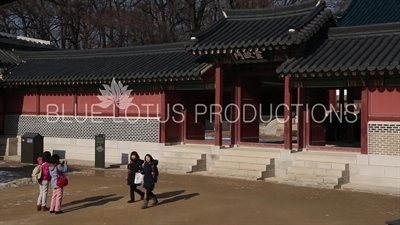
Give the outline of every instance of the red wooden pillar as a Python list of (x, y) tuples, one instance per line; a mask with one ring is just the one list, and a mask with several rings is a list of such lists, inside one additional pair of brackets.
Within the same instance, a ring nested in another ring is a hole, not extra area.
[(188, 121), (187, 117), (188, 113), (187, 106), (185, 103), (183, 111), (184, 119), (182, 125), (181, 123), (182, 128), (180, 129), (182, 129), (181, 138), (181, 142), (185, 143), (187, 139), (187, 127)]
[(301, 150), (305, 148), (305, 122), (306, 108), (305, 89), (306, 88), (298, 88), (298, 102), (297, 100), (298, 105), (297, 110), (298, 110), (297, 115), (297, 127), (297, 140), (298, 150)]
[(284, 122), (285, 120), (284, 129), (284, 149), (288, 150), (292, 150), (292, 109), (291, 105), (292, 99), (292, 95), (290, 85), (290, 78), (289, 76), (285, 76), (284, 85), (284, 102), (285, 106), (284, 113)]
[(215, 104), (214, 125), (215, 137), (214, 142), (215, 146), (222, 146), (222, 115), (223, 109), (222, 111), (223, 101), (223, 72), (220, 65), (218, 64), (216, 65), (215, 74)]
[(76, 117), (78, 115), (77, 111), (78, 95), (78, 88), (76, 87), (74, 88), (73, 89), (73, 94), (72, 92), (73, 98), (73, 115)]
[(40, 93), (41, 95), (40, 90), (39, 88), (36, 88), (36, 115), (40, 115)]
[(368, 154), (368, 112), (369, 92), (368, 87), (363, 87), (361, 95), (361, 142), (361, 154)]
[(304, 138), (305, 142), (305, 146), (306, 148), (310, 145), (311, 141), (310, 143), (311, 121), (311, 109), (312, 105), (309, 103), (311, 103), (311, 99), (310, 95), (311, 90), (305, 88), (305, 97), (306, 105), (304, 118), (305, 122), (305, 128), (304, 126), (305, 136)]
[(162, 143), (166, 143), (166, 121), (167, 117), (166, 100), (166, 94), (164, 90), (161, 94), (160, 111), (160, 121), (161, 119), (160, 126), (160, 133), (159, 142)]
[(347, 112), (346, 114), (347, 122), (347, 130), (346, 135), (348, 144), (349, 143), (353, 143), (354, 139), (354, 127), (355, 119), (356, 119), (353, 113), (354, 113), (354, 92), (352, 89), (348, 89), (347, 92), (347, 104), (346, 108)]
[(232, 102), (234, 106), (231, 107), (231, 121), (233, 121), (232, 125), (231, 126), (231, 145), (235, 145), (239, 143), (241, 140), (241, 123), (242, 119), (241, 100), (241, 78), (240, 74), (236, 74), (235, 81), (233, 88), (232, 97)]
[(241, 139), (242, 135), (241, 129), (242, 119), (243, 118), (242, 115), (243, 110), (242, 107), (242, 78), (240, 74), (237, 74), (236, 78), (235, 93), (235, 104), (239, 109), (239, 111), (237, 113), (237, 121), (235, 124), (235, 138), (236, 144), (242, 141)]
[(340, 118), (343, 118), (343, 112), (345, 108), (344, 105), (344, 89), (341, 88), (339, 92), (339, 110), (340, 110), (339, 112)]
[(334, 90), (329, 90), (329, 109), (333, 109), (337, 110), (337, 104), (336, 93), (336, 89), (332, 89)]
[[(236, 143), (236, 121), (238, 113), (236, 106), (235, 102), (236, 103), (235, 99), (236, 95), (235, 96), (236, 85), (233, 85), (231, 92), (231, 98), (230, 113), (231, 117), (230, 115), (230, 136), (231, 146), (235, 145)], [(234, 104), (235, 106), (233, 106)]]
[(4, 134), (4, 123), (5, 119), (4, 119), (6, 112), (5, 114), (5, 109), (4, 105), (5, 107), (6, 92), (2, 90), (0, 90), (0, 134)]

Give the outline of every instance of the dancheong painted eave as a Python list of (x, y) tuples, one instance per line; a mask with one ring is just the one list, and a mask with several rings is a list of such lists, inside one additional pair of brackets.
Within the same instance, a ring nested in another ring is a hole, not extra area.
[(291, 58), (277, 68), (276, 72), (282, 76), (286, 75), (299, 77), (304, 76), (319, 76), (364, 75), (368, 74), (373, 75), (392, 75), (396, 73), (400, 70), (400, 23), (388, 23), (386, 24), (372, 25), (349, 27), (342, 27), (330, 28), (328, 35), (325, 40), (320, 42), (311, 42), (307, 45), (304, 53), (300, 56)]
[(281, 47), (284, 48), (289, 45), (296, 44), (307, 41), (326, 24), (330, 21), (334, 23), (333, 15), (326, 7), (325, 1), (311, 1), (301, 4), (288, 6), (276, 7), (261, 9), (235, 10), (228, 10), (224, 12), (224, 17), (215, 23), (210, 27), (196, 34), (191, 38), (192, 42), (185, 49), (193, 54), (220, 54), (231, 53), (239, 51), (253, 51), (277, 48)]
[(157, 82), (189, 80), (196, 80), (201, 79), (201, 75), (213, 66), (213, 63), (208, 63), (205, 56), (194, 56), (188, 53), (184, 49), (184, 43), (175, 43), (171, 44), (149, 45), (124, 48), (94, 49), (88, 50), (68, 50), (45, 52), (15, 52), (25, 61), (18, 66), (8, 71), (3, 76), (3, 85), (13, 84), (20, 85), (43, 85), (66, 84), (96, 84), (110, 81), (114, 78), (125, 83), (146, 82)]
[(380, 24), (387, 23), (400, 22), (400, 0), (352, 0), (346, 10), (337, 18), (339, 26), (356, 26), (365, 25)]

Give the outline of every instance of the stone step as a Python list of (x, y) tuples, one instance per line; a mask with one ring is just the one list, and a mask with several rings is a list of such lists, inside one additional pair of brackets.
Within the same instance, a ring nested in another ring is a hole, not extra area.
[(160, 168), (159, 171), (161, 173), (176, 174), (184, 174), (191, 173), (186, 171), (180, 170), (170, 169)]
[(196, 165), (205, 164), (206, 162), (206, 160), (198, 159), (187, 158), (169, 157), (163, 157), (158, 159), (160, 163), (161, 162), (169, 163), (180, 164)]
[(274, 169), (274, 165), (259, 164), (249, 163), (232, 162), (222, 161), (217, 161), (216, 163), (215, 161), (214, 167), (230, 169), (236, 170), (235, 169), (245, 170), (256, 171), (264, 171)]
[(345, 170), (349, 170), (349, 164), (347, 163), (342, 163), (324, 162), (300, 160), (296, 160), (294, 161), (293, 162), (293, 166), (300, 167), (320, 168), (325, 169), (332, 169)]
[(158, 167), (163, 170), (179, 170), (184, 171), (188, 173), (199, 171), (206, 171), (207, 167), (206, 168), (206, 164), (199, 165), (185, 164), (180, 163), (178, 164), (176, 163), (160, 162)]
[(329, 184), (322, 183), (306, 182), (301, 182), (290, 180), (279, 180), (278, 183), (281, 183), (289, 185), (304, 187), (318, 188), (329, 189), (340, 189), (341, 187), (341, 185)]
[(343, 184), (349, 183), (350, 181), (350, 177), (348, 176), (344, 177), (340, 177), (324, 176), (312, 174), (287, 174), (283, 176), (283, 180), (290, 181), (295, 181), (300, 183), (303, 182), (309, 182), (317, 184), (322, 184), (339, 185), (338, 187)]
[(234, 156), (239, 156), (244, 158), (246, 157), (250, 157), (269, 158), (280, 158), (280, 151), (278, 150), (274, 150), (250, 148), (228, 148), (226, 149), (220, 149), (220, 157), (221, 155)]
[(220, 161), (233, 162), (251, 163), (258, 164), (262, 164), (266, 165), (269, 164), (273, 164), (275, 163), (275, 159), (274, 158), (262, 157), (250, 157), (236, 156), (224, 155), (220, 155), (219, 157)]
[(293, 154), (292, 155), (292, 159), (296, 161), (306, 161), (321, 162), (342, 163), (356, 163), (356, 154), (348, 153), (325, 153), (305, 152), (301, 152)]
[(223, 176), (230, 176), (237, 177), (250, 178), (256, 180), (261, 180), (262, 178), (262, 172), (260, 171), (253, 171), (236, 169), (236, 170), (229, 169), (223, 168), (213, 167), (211, 168), (210, 168), (209, 172), (213, 174), (217, 174)]
[(191, 165), (187, 164), (181, 164), (171, 163), (159, 162), (158, 167), (163, 170), (181, 170), (187, 172), (192, 172), (196, 170), (197, 169), (196, 166)]
[(326, 169), (318, 168), (306, 167), (302, 167), (292, 166), (288, 168), (288, 174), (292, 174), (309, 175), (328, 176), (333, 177), (337, 177), (337, 178), (349, 176), (349, 171), (347, 170)]
[(186, 158), (193, 159), (206, 159), (206, 154), (200, 153), (181, 152), (175, 151), (169, 151), (167, 152), (163, 152), (163, 156), (166, 157)]
[(165, 146), (163, 149), (163, 151), (172, 152), (180, 152), (193, 153), (197, 153), (210, 154), (211, 152), (211, 146), (195, 145), (173, 145), (169, 146)]

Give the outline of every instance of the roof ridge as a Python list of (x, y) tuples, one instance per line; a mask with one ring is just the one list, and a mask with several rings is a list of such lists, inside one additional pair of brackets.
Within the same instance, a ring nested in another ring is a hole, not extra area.
[(297, 13), (300, 14), (304, 13), (308, 13), (316, 7), (322, 4), (327, 4), (322, 0), (311, 0), (306, 2), (298, 4), (281, 6), (274, 6), (265, 8), (253, 9), (232, 9), (224, 10), (228, 20), (243, 19), (257, 19), (267, 17), (276, 17), (291, 16)]
[(329, 34), (329, 38), (345, 37), (352, 36), (365, 36), (381, 34), (380, 35), (384, 34), (399, 33), (400, 33), (400, 22), (393, 22), (395, 23), (377, 24), (365, 25), (346, 27), (336, 27), (330, 28)]
[(45, 45), (49, 45), (51, 44), (50, 41), (46, 40), (39, 39), (27, 37), (19, 35), (15, 35), (7, 33), (1, 32), (0, 31), (0, 36), (4, 36), (5, 37), (10, 38), (32, 42)]
[(155, 54), (177, 52), (186, 52), (184, 47), (187, 42), (177, 42), (175, 43), (168, 43), (149, 45), (145, 45), (128, 47), (106, 48), (93, 49), (77, 50), (61, 50), (49, 52), (50, 51), (35, 51), (25, 52), (18, 51), (18, 53), (21, 53), (21, 57), (25, 59), (40, 59), (53, 58), (57, 55), (57, 59), (66, 58), (74, 58), (97, 57), (101, 57), (108, 56), (112, 57), (115, 56), (134, 55)]

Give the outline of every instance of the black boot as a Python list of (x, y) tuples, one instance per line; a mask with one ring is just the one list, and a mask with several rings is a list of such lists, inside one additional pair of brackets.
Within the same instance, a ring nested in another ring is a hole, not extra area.
[(145, 193), (143, 192), (141, 192), (140, 197), (141, 195), (141, 200), (144, 200), (145, 196)]
[(158, 200), (156, 196), (155, 196), (151, 199), (153, 200), (152, 205), (153, 206), (157, 204), (158, 204)]
[(136, 201), (135, 200), (134, 194), (131, 194), (130, 197), (130, 201), (129, 199), (128, 203), (132, 203)]
[(144, 203), (142, 207), (140, 208), (142, 209), (146, 209), (148, 206), (148, 200), (144, 200)]

